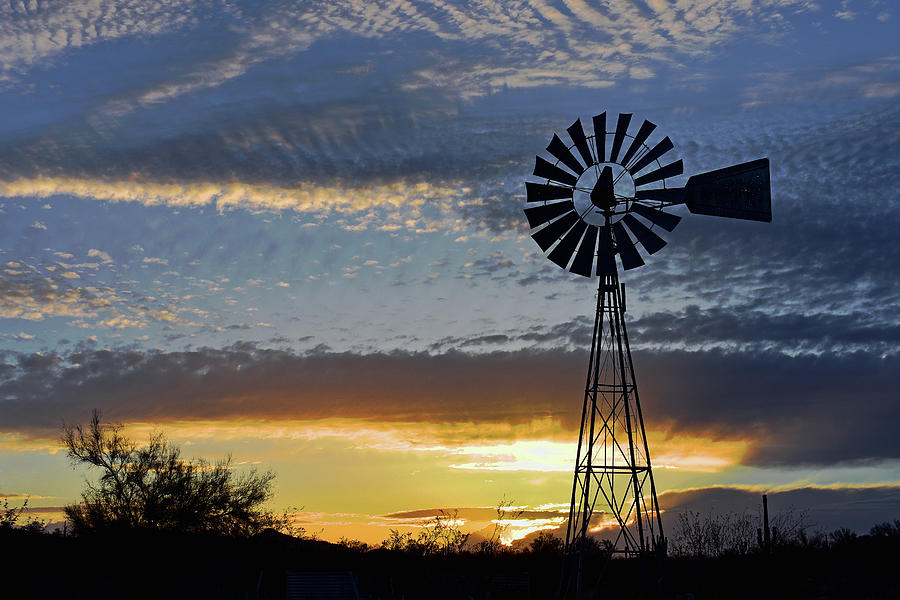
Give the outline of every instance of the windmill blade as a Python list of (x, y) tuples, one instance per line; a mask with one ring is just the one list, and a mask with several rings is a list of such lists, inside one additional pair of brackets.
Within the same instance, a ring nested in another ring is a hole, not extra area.
[(568, 198), (573, 198), (573, 189), (554, 185), (526, 182), (527, 198), (527, 202), (540, 202)]
[(579, 219), (575, 224), (562, 239), (548, 256), (549, 259), (564, 269), (565, 269), (576, 250), (579, 242), (587, 226), (585, 222)]
[(573, 273), (586, 277), (590, 277), (592, 269), (597, 239), (598, 227), (589, 225), (576, 254), (573, 262), (569, 270)]
[(679, 175), (683, 173), (683, 161), (680, 159), (635, 179), (634, 180), (634, 185), (639, 186), (661, 180), (665, 178)]
[(617, 157), (626, 134), (632, 115), (628, 113), (621, 113), (618, 118), (616, 129), (611, 150), (609, 162), (617, 163)]
[(620, 256), (624, 270), (630, 270), (642, 266), (644, 262), (630, 238), (620, 220), (612, 225), (613, 233), (615, 238), (617, 251)]
[(577, 175), (581, 175), (585, 169), (577, 159), (570, 151), (566, 144), (554, 133), (553, 137), (550, 143), (547, 147), (547, 151), (570, 169)]
[(649, 207), (636, 203), (632, 203), (631, 210), (656, 225), (657, 225), (670, 232), (675, 228), (682, 218), (677, 215), (666, 213), (660, 210)]
[(596, 273), (599, 276), (616, 274), (615, 249), (613, 245), (612, 236), (610, 229), (607, 225), (599, 229), (598, 259)]
[(580, 119), (578, 119), (566, 130), (573, 141), (579, 153), (584, 161), (585, 165), (589, 166), (593, 164), (593, 159), (588, 142), (583, 129)]
[(536, 161), (533, 174), (538, 177), (547, 179), (570, 185), (574, 187), (577, 182), (577, 177), (563, 170), (547, 161), (539, 156), (536, 156)]
[(660, 188), (656, 189), (636, 190), (635, 197), (638, 200), (656, 200), (673, 203), (683, 203), (685, 200), (686, 192), (686, 188)]
[(693, 176), (687, 181), (686, 204), (691, 213), (757, 221), (772, 222), (770, 177), (768, 157)]
[(667, 243), (663, 239), (630, 214), (626, 214), (622, 220), (649, 254), (653, 254), (664, 247)]
[(598, 163), (606, 162), (605, 153), (606, 119), (606, 111), (601, 114), (594, 116), (592, 120), (597, 159)]
[(621, 164), (626, 166), (637, 151), (638, 151), (656, 127), (655, 123), (645, 120), (631, 144), (622, 159)]
[(575, 210), (574, 204), (572, 200), (533, 207), (524, 210), (531, 228), (535, 228), (567, 212)]
[(576, 223), (579, 219), (576, 211), (571, 211), (532, 235), (532, 238), (536, 241), (544, 252)]
[(659, 158), (667, 152), (674, 148), (674, 145), (667, 136), (653, 147), (649, 152), (635, 162), (635, 164), (628, 168), (629, 173), (633, 176), (651, 163)]

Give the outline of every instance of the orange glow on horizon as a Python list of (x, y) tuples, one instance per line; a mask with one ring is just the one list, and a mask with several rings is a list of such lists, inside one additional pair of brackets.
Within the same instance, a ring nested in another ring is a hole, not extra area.
[[(462, 470), (544, 472), (568, 472), (572, 470), (576, 444), (575, 433), (565, 430), (556, 419), (540, 418), (524, 423), (449, 423), (385, 422), (357, 419), (285, 420), (193, 420), (157, 424), (138, 422), (126, 424), (126, 432), (139, 443), (155, 431), (162, 430), (174, 443), (189, 446), (202, 441), (219, 443), (245, 441), (300, 441), (337, 440), (349, 444), (357, 451), (395, 452), (439, 455), (452, 458), (451, 468)], [(649, 430), (647, 436), (654, 468), (699, 472), (717, 472), (739, 464), (752, 445), (752, 440), (726, 440)], [(62, 449), (56, 439), (31, 438), (18, 434), (2, 434), (0, 438), (0, 449), (8, 450), (57, 452)]]

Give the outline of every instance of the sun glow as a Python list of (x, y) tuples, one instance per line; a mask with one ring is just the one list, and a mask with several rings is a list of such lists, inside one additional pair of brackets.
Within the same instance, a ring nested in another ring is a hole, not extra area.
[[(500, 537), (501, 543), (507, 546), (511, 546), (516, 541), (524, 538), (533, 533), (540, 531), (553, 530), (557, 529), (566, 522), (568, 515), (566, 514), (558, 517), (548, 518), (526, 519), (518, 519), (500, 524), (506, 527)], [(497, 520), (493, 523), (499, 523)]]
[[(164, 424), (132, 423), (125, 425), (129, 435), (138, 441), (147, 439), (152, 431), (162, 430), (174, 443), (191, 445), (204, 441), (222, 442), (339, 441), (349, 445), (351, 450), (432, 455), (450, 459), (449, 468), (466, 471), (494, 471), (564, 473), (572, 470), (576, 447), (574, 433), (564, 430), (556, 419), (542, 418), (519, 424), (497, 423), (448, 423), (380, 422), (359, 419), (178, 421)], [(751, 446), (749, 440), (714, 440), (700, 436), (670, 435), (661, 431), (648, 431), (649, 444), (655, 469), (701, 472), (718, 472), (738, 464)], [(59, 451), (58, 443), (51, 439), (27, 438), (17, 435), (0, 436), (0, 446), (8, 450)]]
[[(182, 421), (164, 425), (165, 430), (172, 439), (214, 439), (218, 441), (243, 439), (272, 440), (303, 440), (310, 441), (332, 439), (349, 442), (358, 450), (417, 453), (441, 455), (454, 459), (449, 468), (464, 470), (547, 472), (568, 472), (572, 470), (576, 444), (573, 436), (552, 419), (538, 419), (521, 424), (485, 423), (423, 423), (325, 419), (314, 421), (283, 420), (274, 421)], [(660, 431), (651, 431), (647, 433), (655, 469), (666, 469), (705, 472), (716, 472), (740, 463), (751, 443), (746, 440), (720, 440), (682, 435), (672, 436)], [(158, 427), (145, 423), (134, 423), (127, 427), (139, 439)]]

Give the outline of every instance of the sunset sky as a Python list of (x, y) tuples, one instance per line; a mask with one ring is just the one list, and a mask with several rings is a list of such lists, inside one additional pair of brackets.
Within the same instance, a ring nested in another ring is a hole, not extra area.
[(629, 331), (664, 523), (680, 510), (756, 510), (760, 494), (769, 491), (772, 510), (808, 509), (815, 529), (858, 528), (900, 516), (900, 13), (890, 0), (586, 0), (464, 1), (16, 0), (0, 5), (0, 494), (35, 507), (50, 521), (78, 497), (88, 471), (71, 468), (57, 442), (61, 423), (87, 422), (94, 407), (142, 440), (159, 428), (191, 458), (233, 455), (236, 465), (277, 472), (273, 510), (297, 512), (305, 527), (332, 541), (345, 536), (378, 543), (392, 527), (419, 525), (441, 509), (457, 509), (471, 531), (490, 526), (494, 506), (504, 497), (526, 511), (507, 537), (559, 526), (568, 503), (597, 283), (558, 269), (529, 237), (522, 207), (535, 156), (577, 117), (631, 112), (671, 138), (688, 175), (768, 156), (772, 165), (773, 223), (738, 221), (687, 214), (663, 250), (626, 274)]

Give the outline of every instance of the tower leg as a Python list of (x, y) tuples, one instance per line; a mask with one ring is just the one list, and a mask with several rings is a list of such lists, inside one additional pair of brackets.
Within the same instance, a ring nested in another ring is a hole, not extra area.
[(600, 277), (590, 359), (588, 367), (566, 538), (565, 559), (560, 590), (562, 597), (582, 600), (585, 584), (597, 579), (591, 573), (598, 561), (616, 554), (626, 557), (640, 557), (665, 554), (665, 543), (647, 442), (624, 318), (624, 294), (616, 272)]

